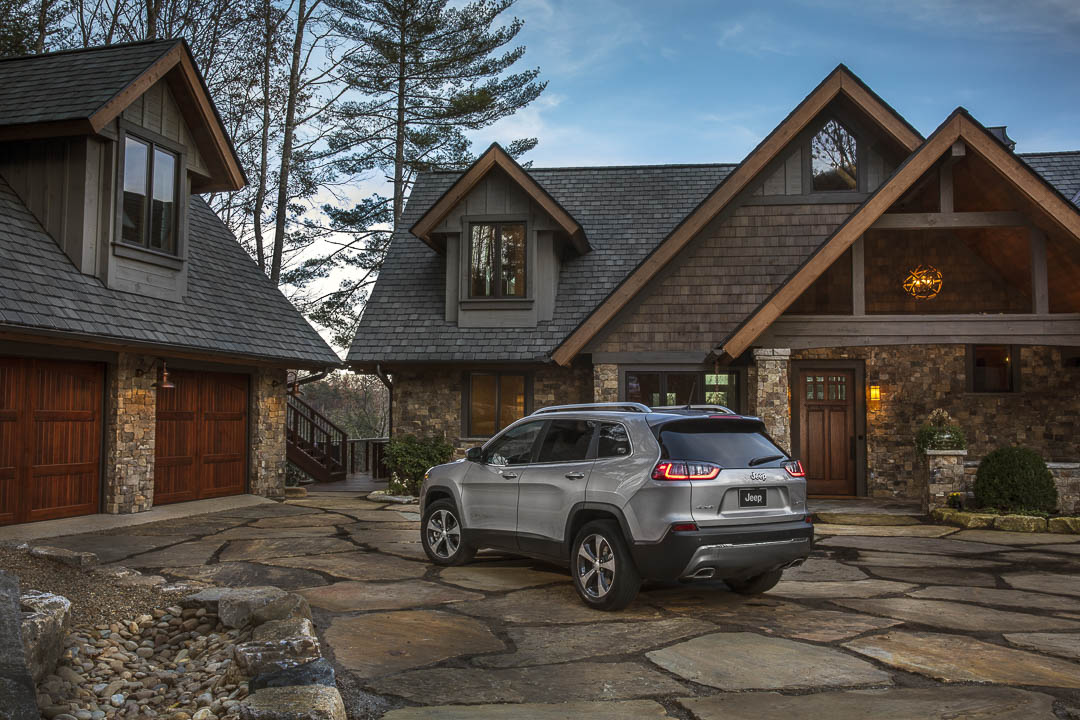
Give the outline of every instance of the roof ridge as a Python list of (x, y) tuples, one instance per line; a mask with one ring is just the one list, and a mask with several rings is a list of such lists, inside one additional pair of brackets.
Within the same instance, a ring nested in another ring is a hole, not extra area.
[(1076, 150), (1067, 150), (1051, 151), (1035, 152), (1017, 153), (1018, 156), (1023, 157), (1054, 155), (1080, 155), (1080, 149)]
[(73, 48), (33, 54), (27, 54), (0, 58), (0, 63), (21, 60), (27, 60), (101, 51), (126, 48), (136, 46), (160, 44), (173, 44), (184, 41), (181, 37), (165, 39), (142, 40), (79, 48)]
[[(528, 172), (538, 171), (595, 170), (649, 169), (674, 168), (703, 168), (736, 167), (739, 163), (661, 163), (658, 164), (624, 165), (568, 166), (548, 166), (523, 168)], [(464, 170), (439, 169), (426, 171), (426, 174), (462, 174)]]

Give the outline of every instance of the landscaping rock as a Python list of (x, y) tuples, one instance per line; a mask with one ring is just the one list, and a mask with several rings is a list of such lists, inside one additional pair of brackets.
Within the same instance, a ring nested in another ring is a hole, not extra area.
[(287, 568), (248, 562), (229, 562), (210, 565), (170, 568), (166, 572), (174, 575), (216, 585), (237, 587), (259, 585), (271, 585), (287, 590), (292, 590), (322, 585), (327, 583), (321, 574), (306, 570)]
[(958, 512), (952, 523), (966, 529), (980, 529), (989, 528), (993, 526), (995, 520), (998, 516), (991, 514), (984, 513)]
[(1076, 534), (1080, 535), (1080, 517), (1059, 517), (1057, 518), (1051, 518), (1048, 522), (1048, 531), (1051, 533), (1066, 534)]
[(58, 562), (74, 567), (89, 567), (98, 564), (98, 557), (95, 553), (70, 550), (65, 548), (49, 546), (37, 546), (30, 549), (31, 556), (43, 558)]
[(240, 717), (244, 720), (346, 720), (345, 708), (337, 688), (322, 685), (271, 687), (261, 689), (247, 697), (240, 705)]
[(283, 687), (303, 685), (325, 685), (329, 687), (336, 687), (335, 672), (330, 662), (324, 658), (319, 659), (300, 665), (256, 676), (249, 681), (249, 689), (253, 692), (268, 687)]
[(218, 615), (222, 623), (228, 627), (239, 628), (249, 623), (255, 611), (286, 595), (285, 591), (273, 586), (255, 586), (240, 588), (209, 588), (187, 597), (183, 602), (183, 607), (194, 608), (204, 607), (207, 611)]
[(826, 524), (870, 526), (893, 526), (918, 525), (920, 520), (908, 515), (897, 515), (874, 513), (814, 512), (815, 523)]
[(1047, 528), (1047, 522), (1045, 518), (1021, 515), (1003, 515), (995, 518), (993, 527), (998, 530), (1002, 530), (1020, 532), (1046, 532)]
[(267, 622), (295, 618), (311, 619), (311, 609), (308, 602), (302, 595), (295, 593), (288, 593), (287, 595), (272, 601), (266, 605), (255, 610), (251, 617), (251, 625), (259, 626)]
[(0, 570), (0, 707), (6, 720), (36, 720), (40, 717), (36, 700), (34, 682), (26, 665), (20, 632), (21, 620), (18, 578)]
[(256, 628), (251, 641), (237, 645), (234, 649), (234, 656), (238, 666), (246, 675), (253, 676), (269, 673), (309, 663), (321, 657), (321, 651), (312, 622), (304, 617), (268, 622)]
[(54, 671), (64, 650), (67, 631), (70, 623), (71, 603), (64, 597), (50, 593), (40, 592), (32, 590), (20, 595), (20, 603), (23, 611), (21, 631), (26, 663), (36, 684)]
[(299, 486), (285, 486), (285, 499), (298, 499), (307, 497), (308, 492), (306, 488)]

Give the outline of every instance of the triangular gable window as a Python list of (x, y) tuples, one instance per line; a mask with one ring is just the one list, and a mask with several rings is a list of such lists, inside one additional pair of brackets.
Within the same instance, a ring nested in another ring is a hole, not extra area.
[(857, 143), (854, 135), (843, 125), (835, 120), (829, 120), (811, 140), (811, 172), (814, 191), (853, 191), (857, 189)]

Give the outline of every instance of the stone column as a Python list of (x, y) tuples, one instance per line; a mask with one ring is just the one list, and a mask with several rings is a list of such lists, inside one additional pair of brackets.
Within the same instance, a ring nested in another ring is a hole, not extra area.
[(948, 495), (953, 492), (966, 492), (964, 461), (967, 455), (967, 450), (927, 450), (926, 454), (927, 466), (927, 480), (925, 490), (922, 494), (923, 512), (927, 513), (936, 508), (947, 506)]
[(594, 397), (592, 402), (617, 402), (619, 394), (618, 381), (618, 366), (614, 364), (598, 364), (593, 366)]
[(249, 423), (250, 446), (249, 487), (251, 494), (276, 499), (282, 499), (285, 493), (286, 455), (286, 371), (282, 369), (263, 368), (256, 371), (252, 376)]
[(749, 394), (753, 405), (752, 411), (764, 421), (768, 434), (783, 448), (791, 452), (790, 384), (789, 375), (791, 350), (787, 348), (754, 348), (753, 353), (755, 363), (753, 372), (747, 374), (751, 384)]
[(156, 409), (156, 390), (153, 386), (157, 373), (154, 357), (120, 353), (117, 362), (108, 366), (107, 381), (107, 408), (105, 421), (106, 453), (104, 488), (104, 512), (115, 514), (140, 512), (149, 509), (153, 504), (155, 455)]

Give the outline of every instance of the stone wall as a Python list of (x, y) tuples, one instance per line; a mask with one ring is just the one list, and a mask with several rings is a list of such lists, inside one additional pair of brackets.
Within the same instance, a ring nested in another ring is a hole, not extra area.
[(104, 506), (105, 512), (114, 514), (139, 512), (149, 509), (153, 503), (155, 455), (156, 404), (156, 365), (153, 357), (119, 353), (116, 364), (109, 364), (106, 387)]
[(286, 456), (286, 371), (281, 369), (261, 368), (252, 375), (249, 421), (250, 449), (249, 474), (249, 493), (276, 499), (283, 498), (285, 492)]
[(923, 495), (923, 511), (928, 512), (933, 509), (947, 506), (948, 495), (955, 492), (965, 492), (967, 488), (964, 463), (967, 452), (962, 450), (931, 450), (926, 453), (926, 491)]
[(881, 497), (920, 497), (921, 486), (914, 479), (925, 470), (914, 450), (914, 434), (932, 410), (944, 407), (967, 434), (970, 456), (979, 457), (1002, 445), (1019, 445), (1033, 448), (1050, 461), (1080, 461), (1076, 438), (1080, 428), (1080, 368), (1065, 365), (1059, 348), (1035, 346), (1021, 348), (1021, 392), (1002, 394), (967, 393), (966, 388), (966, 345), (917, 345), (793, 350), (792, 360), (832, 359), (856, 359), (865, 362), (865, 384), (881, 386), (880, 408), (867, 410), (867, 484), (870, 495)]
[(791, 350), (784, 348), (756, 348), (753, 352), (755, 362), (752, 373), (747, 376), (751, 383), (748, 395), (752, 404), (751, 413), (762, 419), (770, 436), (784, 449), (790, 449), (791, 445), (790, 385), (789, 376)]
[[(480, 443), (481, 439), (464, 437), (462, 430), (463, 395), (465, 378), (468, 369), (460, 367), (429, 366), (424, 368), (400, 370), (392, 373), (393, 391), (393, 432), (395, 436), (409, 434), (419, 437), (443, 437), (455, 447), (455, 456), (463, 456), (466, 449)], [(555, 365), (535, 366), (521, 369), (530, 375), (532, 380), (532, 408), (536, 409), (550, 405), (593, 402), (593, 372), (591, 364), (579, 362), (568, 368)]]
[(593, 366), (593, 402), (619, 402), (618, 365), (614, 364), (598, 364)]

